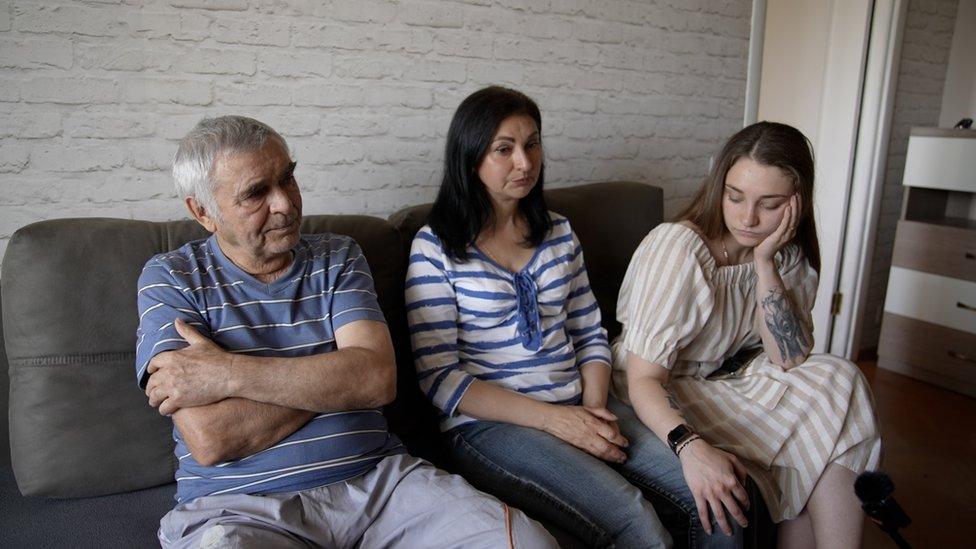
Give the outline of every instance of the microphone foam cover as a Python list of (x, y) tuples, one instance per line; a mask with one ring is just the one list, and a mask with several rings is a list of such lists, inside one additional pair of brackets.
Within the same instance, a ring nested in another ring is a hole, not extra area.
[(873, 472), (866, 472), (859, 475), (854, 484), (855, 493), (860, 500), (865, 503), (877, 503), (886, 499), (894, 491), (894, 486), (889, 476), (883, 472), (879, 471)]

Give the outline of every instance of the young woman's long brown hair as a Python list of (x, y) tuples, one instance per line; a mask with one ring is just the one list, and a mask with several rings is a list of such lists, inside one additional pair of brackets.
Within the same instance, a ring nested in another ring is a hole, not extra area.
[(813, 213), (814, 160), (811, 143), (800, 131), (789, 125), (771, 122), (759, 122), (742, 129), (728, 140), (701, 188), (689, 205), (676, 217), (674, 221), (689, 221), (695, 224), (708, 239), (718, 239), (727, 232), (723, 214), (722, 201), (724, 196), (726, 176), (733, 165), (741, 158), (747, 157), (762, 165), (777, 167), (791, 175), (801, 200), (800, 218), (793, 241), (798, 244), (810, 265), (819, 273), (820, 267), (819, 243)]

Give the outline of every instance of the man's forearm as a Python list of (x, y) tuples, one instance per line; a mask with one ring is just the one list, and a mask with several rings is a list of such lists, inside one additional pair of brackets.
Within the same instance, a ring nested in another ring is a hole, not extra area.
[(389, 403), (395, 395), (395, 364), (392, 357), (385, 357), (374, 351), (356, 347), (348, 347), (333, 352), (306, 357), (284, 358), (236, 355), (231, 369), (232, 374), (228, 382), (228, 395), (290, 408), (320, 412), (327, 412), (379, 407)]
[(171, 416), (174, 422), (195, 460), (200, 464), (209, 466), (225, 461), (242, 458), (268, 448), (295, 432), (315, 416), (314, 412), (287, 408), (271, 404), (239, 398), (230, 398), (208, 405), (180, 409)]
[(175, 325), (190, 345), (186, 348), (160, 353), (151, 360), (147, 369), (150, 374), (146, 389), (150, 404), (167, 416), (181, 409), (213, 404), (231, 398), (240, 398), (309, 412), (327, 412), (380, 407), (394, 400), (396, 389), (396, 366), (392, 344), (385, 324), (377, 321), (354, 321), (335, 331), (337, 350), (303, 357), (260, 357), (226, 352), (191, 328), (176, 320)]

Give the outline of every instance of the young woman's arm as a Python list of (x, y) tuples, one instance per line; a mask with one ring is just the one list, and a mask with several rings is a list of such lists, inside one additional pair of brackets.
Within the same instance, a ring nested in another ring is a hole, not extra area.
[(773, 259), (777, 251), (789, 243), (795, 234), (799, 204), (798, 195), (794, 194), (785, 208), (784, 215), (778, 228), (754, 249), (754, 260), (757, 277), (756, 296), (759, 316), (756, 323), (762, 339), (765, 352), (772, 362), (786, 369), (802, 364), (808, 357), (813, 346), (812, 327), (803, 321), (802, 312), (786, 288)]
[[(725, 514), (724, 509), (743, 527), (747, 527), (747, 520), (743, 511), (749, 507), (748, 495), (744, 487), (746, 476), (746, 470), (734, 455), (711, 446), (701, 437), (678, 449), (684, 477), (693, 495), (703, 528), (711, 535), (710, 511), (724, 534), (731, 535), (732, 531)], [(662, 366), (648, 362), (628, 351), (626, 367), (629, 397), (638, 416), (661, 440), (667, 443), (668, 434), (676, 427), (686, 422), (679, 407), (665, 386), (670, 372)]]

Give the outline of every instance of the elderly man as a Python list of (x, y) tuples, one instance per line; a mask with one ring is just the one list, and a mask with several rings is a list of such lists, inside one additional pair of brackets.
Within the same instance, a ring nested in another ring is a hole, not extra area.
[(152, 406), (173, 418), (177, 460), (177, 506), (162, 519), (158, 537), (164, 547), (308, 547), (462, 546), (467, 547), (552, 546), (549, 535), (521, 513), (472, 488), (465, 481), (406, 454), (378, 408), (395, 398), (395, 361), (389, 334), (377, 302), (368, 266), (357, 243), (342, 235), (300, 235), (301, 196), (285, 140), (269, 127), (253, 119), (231, 116), (202, 120), (182, 141), (172, 167), (177, 189), (193, 217), (213, 235), (147, 261), (140, 279), (136, 375)]

